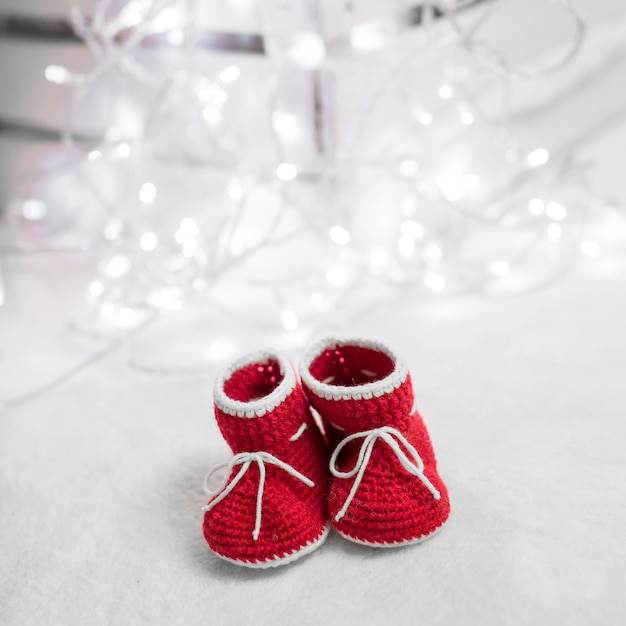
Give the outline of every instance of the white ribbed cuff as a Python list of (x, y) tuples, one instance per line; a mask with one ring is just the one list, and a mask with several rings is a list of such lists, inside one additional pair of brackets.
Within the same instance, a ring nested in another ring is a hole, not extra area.
[[(234, 416), (251, 418), (260, 417), (273, 410), (287, 398), (296, 386), (296, 377), (295, 372), (289, 361), (283, 356), (267, 351), (259, 351), (241, 358), (233, 363), (219, 375), (215, 382), (214, 391), (214, 400), (216, 407), (225, 413)], [(224, 390), (225, 383), (234, 373), (243, 368), (256, 363), (261, 364), (268, 363), (271, 359), (278, 363), (282, 380), (274, 390), (266, 396), (247, 402), (237, 401), (227, 396)]]
[[(405, 381), (408, 375), (408, 368), (396, 353), (385, 345), (379, 342), (370, 340), (350, 338), (326, 338), (316, 343), (309, 348), (300, 364), (300, 375), (304, 384), (315, 394), (329, 400), (352, 400), (369, 399), (391, 393)], [(356, 346), (376, 350), (386, 355), (392, 360), (394, 367), (393, 371), (385, 377), (379, 380), (354, 386), (346, 386), (334, 385), (322, 382), (313, 377), (310, 371), (310, 367), (314, 360), (322, 354), (325, 350), (337, 348), (343, 346)]]

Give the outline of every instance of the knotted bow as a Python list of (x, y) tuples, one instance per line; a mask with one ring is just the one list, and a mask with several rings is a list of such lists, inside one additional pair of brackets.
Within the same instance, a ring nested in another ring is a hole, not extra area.
[[(209, 470), (204, 479), (204, 489), (207, 494), (216, 497), (203, 507), (202, 511), (207, 512), (228, 496), (245, 474), (252, 463), (257, 463), (259, 470), (259, 482), (257, 494), (255, 525), (252, 535), (254, 540), (258, 539), (260, 532), (263, 494), (266, 474), (265, 463), (277, 466), (310, 487), (314, 487), (314, 482), (296, 470), (290, 465), (282, 461), (268, 452), (262, 451), (258, 452), (244, 452), (236, 454), (230, 461), (218, 464)], [(215, 491), (209, 488), (208, 483), (212, 476), (222, 468), (226, 468), (226, 473), (219, 487)], [(229, 484), (229, 478), (234, 467), (241, 464), (241, 468)]]
[[(330, 471), (336, 478), (351, 478), (356, 476), (349, 494), (342, 508), (334, 517), (337, 522), (344, 516), (352, 501), (360, 484), (372, 454), (373, 449), (378, 439), (384, 441), (392, 450), (404, 468), (411, 474), (419, 478), (437, 501), (441, 497), (440, 493), (424, 474), (424, 464), (418, 452), (397, 429), (386, 426), (352, 434), (343, 439), (332, 454), (330, 461)], [(340, 471), (337, 467), (337, 459), (344, 447), (352, 441), (362, 438), (364, 440), (359, 451), (357, 460), (353, 468), (348, 471)]]

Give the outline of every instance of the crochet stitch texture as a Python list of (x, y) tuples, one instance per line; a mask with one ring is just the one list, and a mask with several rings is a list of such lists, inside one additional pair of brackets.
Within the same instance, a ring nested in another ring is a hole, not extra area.
[(318, 343), (308, 352), (300, 366), (302, 382), (311, 404), (321, 416), (331, 446), (334, 450), (330, 465), (332, 477), (328, 503), (329, 516), (335, 529), (346, 538), (356, 542), (378, 547), (392, 547), (424, 540), (440, 529), (449, 516), (450, 506), (447, 490), (437, 471), (435, 455), (425, 423), (414, 407), (413, 385), (407, 367), (392, 350), (380, 343), (362, 340), (340, 340), (331, 338)]
[(214, 395), (215, 417), (221, 432), (234, 454), (231, 461), (211, 470), (207, 476), (209, 480), (219, 468), (225, 468), (227, 473), (218, 490), (208, 490), (212, 496), (204, 510), (203, 532), (209, 547), (221, 558), (249, 567), (271, 567), (288, 563), (310, 552), (322, 544), (328, 533), (326, 502), (329, 478), (327, 463), (328, 452), (310, 411), (291, 364), (281, 356), (270, 353), (256, 353), (237, 361), (216, 380)]

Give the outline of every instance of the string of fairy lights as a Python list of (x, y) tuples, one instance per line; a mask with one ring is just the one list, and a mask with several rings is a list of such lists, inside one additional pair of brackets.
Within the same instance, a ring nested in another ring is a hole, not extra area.
[[(349, 316), (390, 297), (474, 293), (517, 293), (551, 281), (578, 257), (599, 258), (623, 225), (621, 213), (595, 194), (569, 154), (553, 154), (544, 146), (524, 145), (512, 130), (505, 104), (498, 115), (486, 111), (482, 97), (506, 94), (511, 79), (547, 74), (570, 63), (583, 42), (585, 25), (568, 1), (556, 1), (573, 25), (572, 39), (561, 57), (547, 66), (512, 67), (504, 55), (481, 41), (481, 24), (509, 0), (488, 3), (483, 16), (468, 27), (459, 12), (462, 2), (437, 3), (441, 20), (407, 30), (383, 20), (353, 26), (344, 41), (331, 43), (318, 31), (291, 31), (288, 37), (265, 33), (265, 56), (208, 51), (203, 45), (198, 16), (202, 4), (191, 0), (101, 0), (95, 3), (75, 2), (71, 14), (73, 27), (93, 53), (94, 63), (87, 72), (52, 63), (44, 70), (47, 81), (73, 93), (64, 140), (76, 157), (71, 170), (82, 191), (81, 206), (92, 215), (88, 224), (92, 245), (101, 254), (95, 274), (86, 287), (85, 308), (73, 321), (81, 329), (104, 334), (135, 327), (150, 316), (206, 305), (249, 322), (293, 331), (334, 315)], [(77, 141), (75, 124), (98, 99), (103, 139), (98, 142)], [(280, 98), (281, 78), (295, 72), (314, 88), (288, 107)], [(46, 197), (29, 197), (21, 205), (23, 219), (31, 223), (51, 219)], [(263, 0), (246, 3), (260, 27), (267, 23)], [(330, 145), (306, 151), (301, 148), (331, 134)], [(358, 74), (370, 68), (367, 80)]]

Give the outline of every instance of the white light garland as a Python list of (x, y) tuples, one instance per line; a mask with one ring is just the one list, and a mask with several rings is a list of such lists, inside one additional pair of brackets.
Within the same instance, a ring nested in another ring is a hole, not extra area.
[[(72, 21), (98, 61), (90, 72), (82, 75), (58, 64), (47, 65), (45, 77), (50, 83), (75, 90), (75, 109), (94, 91), (120, 90), (119, 114), (114, 107), (101, 144), (85, 148), (79, 176), (106, 217), (97, 228), (105, 249), (95, 277), (86, 286), (87, 305), (80, 327), (124, 329), (144, 322), (147, 313), (171, 313), (197, 304), (244, 316), (251, 323), (266, 321), (291, 333), (335, 312), (352, 314), (384, 297), (412, 293), (429, 297), (472, 291), (508, 292), (546, 282), (548, 274), (534, 277), (531, 269), (547, 250), (575, 251), (581, 258), (598, 259), (605, 249), (596, 235), (588, 237), (582, 225), (600, 223), (585, 205), (591, 195), (577, 176), (567, 180), (566, 159), (544, 146), (523, 146), (506, 124), (490, 121), (466, 87), (488, 65), (505, 91), (509, 78), (532, 72), (508, 66), (498, 54), (488, 55), (479, 44), (480, 27), (468, 33), (461, 29), (452, 4), (442, 4), (449, 28), (434, 33), (417, 29), (400, 36), (396, 25), (383, 21), (356, 25), (349, 31), (348, 46), (337, 53), (319, 32), (294, 32), (278, 41), (265, 34), (271, 65), (253, 71), (232, 55), (212, 57), (212, 63), (203, 65), (193, 1), (132, 0), (114, 4), (100, 0), (90, 19), (84, 14), (86, 3), (74, 3)], [(295, 108), (276, 92), (283, 73), (300, 72), (323, 94), (328, 74), (338, 81), (343, 67), (364, 67), (382, 59), (385, 69), (362, 100), (354, 103), (356, 113), (333, 151), (318, 146), (316, 158), (300, 159), (290, 150), (305, 140), (324, 138), (328, 127), (328, 99)], [(25, 221), (46, 221), (51, 210), (45, 199), (27, 198), (20, 212)], [(422, 68), (441, 65), (440, 75), (425, 88), (419, 81)], [(567, 11), (579, 27), (564, 65), (574, 56), (584, 24), (565, 2)], [(262, 119), (254, 118), (250, 102), (267, 104)], [(398, 119), (380, 120), (389, 101)], [(262, 140), (252, 136), (246, 135), (257, 127)], [(69, 129), (66, 143), (76, 146)], [(140, 121), (129, 131), (133, 115)]]

